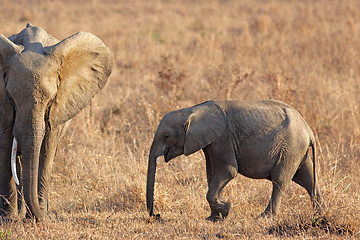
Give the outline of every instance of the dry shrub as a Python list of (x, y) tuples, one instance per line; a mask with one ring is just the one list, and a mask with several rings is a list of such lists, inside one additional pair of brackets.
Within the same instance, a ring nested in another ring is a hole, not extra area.
[(158, 76), (159, 78), (156, 84), (161, 93), (170, 98), (175, 98), (175, 100), (180, 100), (181, 96), (182, 95), (184, 91), (183, 80), (186, 76), (185, 75), (182, 71), (176, 71), (172, 65), (169, 60), (170, 60), (171, 56), (161, 56), (161, 63), (162, 65), (160, 71), (158, 72)]

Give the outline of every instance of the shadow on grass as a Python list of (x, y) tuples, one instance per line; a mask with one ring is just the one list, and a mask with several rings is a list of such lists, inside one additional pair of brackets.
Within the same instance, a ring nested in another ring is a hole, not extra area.
[(324, 234), (343, 236), (353, 236), (355, 231), (356, 226), (349, 224), (342, 224), (344, 225), (337, 224), (330, 220), (325, 217), (318, 217), (311, 222), (307, 222), (304, 220), (288, 224), (289, 223), (282, 224), (278, 224), (267, 229), (269, 234), (277, 236), (288, 236), (292, 237), (294, 236), (298, 236), (304, 233), (313, 235), (314, 236), (320, 236)]

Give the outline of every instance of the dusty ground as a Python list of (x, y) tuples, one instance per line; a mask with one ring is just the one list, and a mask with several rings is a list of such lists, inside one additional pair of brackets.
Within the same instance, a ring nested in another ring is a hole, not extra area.
[[(0, 33), (9, 36), (22, 30), (28, 22), (41, 27), (60, 40), (80, 31), (92, 32), (103, 40), (114, 53), (115, 61), (113, 72), (105, 89), (74, 119), (68, 132), (61, 142), (55, 162), (50, 197), (49, 219), (42, 223), (24, 222), (0, 223), (0, 239), (258, 239), (280, 238), (291, 239), (339, 239), (360, 237), (360, 64), (360, 2), (355, 0), (311, 1), (280, 0), (266, 1), (117, 1), (113, 0), (69, 1), (1, 0)], [(309, 198), (305, 190), (292, 183), (284, 194), (280, 215), (273, 219), (257, 219), (258, 215), (264, 210), (270, 197), (271, 183), (265, 180), (254, 180), (239, 176), (224, 189), (223, 198), (234, 204), (226, 221), (215, 223), (205, 221), (210, 212), (205, 196), (207, 189), (204, 158), (202, 152), (186, 157), (182, 156), (166, 164), (162, 160), (158, 166), (155, 190), (155, 212), (161, 213), (162, 221), (148, 218), (145, 205), (145, 190), (148, 152), (154, 132), (160, 120), (166, 112), (212, 99), (270, 99), (283, 100), (299, 110), (312, 128), (317, 138), (317, 158), (319, 181), (328, 209), (320, 217), (314, 218)]]

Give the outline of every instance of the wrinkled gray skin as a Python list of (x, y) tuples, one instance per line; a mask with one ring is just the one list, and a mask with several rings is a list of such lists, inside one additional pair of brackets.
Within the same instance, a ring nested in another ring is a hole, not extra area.
[[(280, 194), (292, 180), (307, 190), (315, 208), (319, 209), (322, 200), (315, 178), (315, 140), (312, 130), (297, 111), (288, 105), (278, 101), (270, 100), (263, 101), (210, 101), (188, 108), (167, 113), (160, 123), (154, 137), (149, 156), (146, 194), (147, 208), (150, 216), (155, 216), (153, 212), (153, 198), (156, 164), (156, 158), (163, 155), (166, 162), (182, 154), (187, 156), (201, 149), (203, 150), (206, 160), (206, 169), (208, 186), (209, 190), (206, 197), (211, 209), (211, 214), (207, 219), (213, 221), (225, 218), (228, 214), (230, 207), (230, 203), (219, 200), (220, 193), (229, 181), (239, 173), (250, 178), (271, 180), (273, 184), (272, 196), (262, 216), (274, 215), (279, 211), (280, 203)], [(312, 156), (308, 156), (309, 148), (312, 148)]]
[(22, 176), (18, 190), (23, 190), (24, 199), (28, 208), (27, 215), (42, 221), (47, 210), (48, 194), (50, 178), (53, 161), (59, 140), (65, 131), (70, 119), (88, 104), (98, 91), (104, 87), (111, 72), (113, 61), (113, 55), (100, 39), (90, 33), (80, 32), (69, 37), (60, 42), (40, 28), (28, 24), (26, 28), (19, 33), (7, 38), (0, 34), (0, 186), (0, 215), (5, 216), (18, 213), (18, 201), (17, 191), (10, 167), (10, 155), (13, 136), (17, 139), (19, 145), (18, 152), (18, 175)]

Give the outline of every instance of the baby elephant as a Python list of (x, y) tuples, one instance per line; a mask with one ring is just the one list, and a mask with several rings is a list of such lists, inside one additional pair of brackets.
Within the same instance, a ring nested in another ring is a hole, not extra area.
[[(192, 107), (186, 108), (168, 113), (161, 121), (155, 133), (149, 156), (146, 193), (147, 209), (151, 217), (155, 216), (153, 212), (153, 196), (157, 157), (164, 155), (166, 162), (182, 154), (187, 156), (201, 149), (203, 150), (206, 160), (206, 168), (208, 187), (207, 197), (211, 210), (211, 214), (207, 219), (213, 221), (226, 218), (230, 208), (230, 203), (219, 200), (221, 192), (229, 181), (239, 173), (250, 178), (271, 180), (273, 184), (272, 196), (262, 216), (275, 214), (279, 211), (280, 203), (280, 194), (292, 180), (306, 189), (311, 198), (315, 209), (319, 209), (322, 199), (315, 177), (315, 140), (313, 132), (298, 112), (290, 106), (279, 101), (271, 100), (261, 101), (208, 101)], [(312, 151), (312, 157), (308, 157), (310, 147)]]

